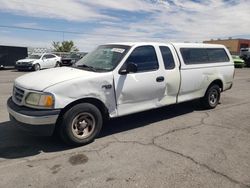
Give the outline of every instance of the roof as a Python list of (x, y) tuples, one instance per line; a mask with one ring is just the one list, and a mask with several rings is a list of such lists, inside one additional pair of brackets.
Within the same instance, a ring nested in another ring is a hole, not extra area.
[(242, 38), (229, 38), (227, 39), (214, 39), (203, 41), (206, 42), (211, 42), (216, 41), (214, 42), (225, 41), (250, 41), (250, 39)]
[(166, 44), (166, 43), (152, 42), (120, 42), (122, 43), (116, 42), (118, 43), (108, 43), (111, 45), (125, 45), (129, 46), (140, 45), (155, 45)]
[(224, 45), (218, 44), (214, 44), (198, 43), (174, 43), (168, 42), (164, 43), (156, 42), (122, 42), (120, 43), (109, 43), (109, 45), (125, 45), (129, 46), (140, 45), (167, 45), (171, 44), (177, 47), (206, 47), (210, 48), (217, 47), (224, 47)]
[(198, 43), (171, 43), (176, 47), (180, 47), (178, 48), (185, 47), (196, 47), (211, 48), (223, 48), (226, 46), (219, 44), (214, 44)]

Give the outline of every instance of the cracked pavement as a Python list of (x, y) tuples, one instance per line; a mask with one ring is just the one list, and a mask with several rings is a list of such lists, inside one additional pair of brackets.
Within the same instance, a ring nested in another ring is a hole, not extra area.
[(12, 82), (16, 77), (27, 73), (10, 70), (0, 71), (0, 175), (0, 187), (193, 187), (241, 187), (250, 187), (250, 79), (250, 69), (237, 69), (234, 84), (232, 89), (222, 94), (221, 103), (215, 110), (202, 110), (196, 101), (166, 107), (119, 118), (106, 122), (100, 136), (91, 144), (76, 148), (68, 148), (55, 138), (49, 137), (38, 137), (30, 135), (16, 128), (9, 121), (5, 103), (12, 90)]

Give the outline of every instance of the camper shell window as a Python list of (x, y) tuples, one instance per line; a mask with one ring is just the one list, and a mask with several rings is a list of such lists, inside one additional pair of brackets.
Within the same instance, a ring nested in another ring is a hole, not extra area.
[(220, 48), (181, 48), (180, 51), (183, 58), (185, 64), (199, 64), (214, 63), (225, 62), (229, 62), (230, 60), (225, 50), (226, 49)]

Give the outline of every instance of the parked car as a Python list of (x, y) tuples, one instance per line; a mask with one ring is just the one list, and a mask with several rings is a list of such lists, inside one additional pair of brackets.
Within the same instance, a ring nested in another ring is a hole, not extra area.
[(68, 54), (62, 56), (62, 57), (61, 61), (60, 66), (71, 66), (81, 59), (81, 58), (87, 54), (88, 53), (78, 52), (74, 53), (76, 52)]
[(17, 125), (38, 133), (43, 134), (52, 135), (54, 131), (58, 131), (58, 133), (65, 142), (75, 145), (83, 145), (93, 141), (96, 138), (102, 127), (104, 119), (113, 118), (135, 113), (168, 105), (175, 104), (196, 99), (200, 99), (204, 107), (210, 109), (215, 108), (219, 102), (221, 93), (231, 88), (233, 83), (234, 67), (234, 63), (228, 50), (223, 45), (180, 43), (118, 43), (112, 44), (102, 45), (76, 63), (76, 68), (68, 67), (64, 67), (23, 75), (15, 80), (12, 97), (9, 98), (7, 104), (11, 120)]
[(232, 56), (234, 62), (234, 66), (237, 68), (243, 68), (245, 65), (245, 61), (244, 60), (239, 57), (241, 56), (233, 55)]
[(43, 53), (45, 54), (33, 54), (24, 59), (19, 60), (16, 62), (16, 66), (15, 66), (17, 70), (32, 70), (37, 71), (41, 69), (56, 67), (60, 66), (61, 58), (62, 57), (56, 56), (58, 55), (47, 53)]

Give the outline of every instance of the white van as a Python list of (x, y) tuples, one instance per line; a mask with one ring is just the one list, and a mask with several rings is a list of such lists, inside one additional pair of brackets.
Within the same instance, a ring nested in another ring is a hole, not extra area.
[(16, 79), (14, 85), (12, 97), (7, 101), (10, 119), (28, 130), (40, 133), (52, 134), (55, 130), (59, 132), (63, 140), (70, 144), (79, 145), (86, 144), (94, 140), (100, 131), (105, 118), (113, 118), (160, 107), (168, 105), (196, 99), (201, 99), (206, 108), (215, 108), (219, 101), (221, 92), (230, 89), (233, 83), (234, 69), (234, 63), (227, 49), (221, 45), (180, 43), (117, 43), (113, 44), (102, 45), (87, 55), (77, 63), (77, 67), (63, 67), (27, 74)]

